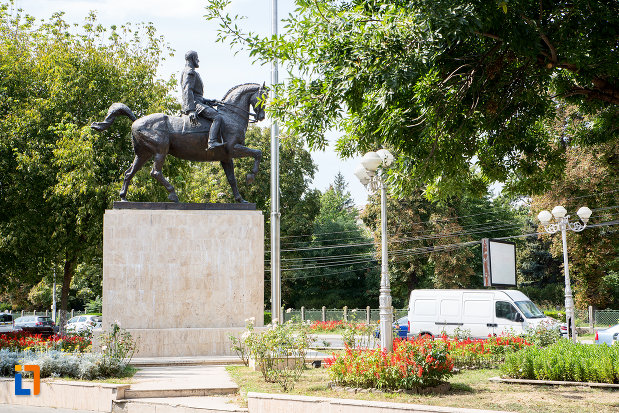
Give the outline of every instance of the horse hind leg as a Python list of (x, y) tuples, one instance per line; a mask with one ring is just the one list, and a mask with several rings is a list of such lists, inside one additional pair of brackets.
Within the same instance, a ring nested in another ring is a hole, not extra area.
[(141, 153), (136, 155), (132, 164), (126, 171), (122, 187), (119, 193), (121, 200), (127, 202), (126, 196), (127, 192), (130, 182), (133, 177), (144, 165), (153, 155), (149, 153)]
[(236, 202), (243, 203), (248, 203), (241, 196), (238, 190), (237, 183), (235, 176), (234, 169), (234, 164), (232, 160), (227, 161), (220, 161), (223, 168), (230, 186), (233, 192), (234, 197)]
[(151, 170), (151, 176), (164, 186), (169, 193), (168, 198), (171, 201), (175, 202), (179, 202), (179, 200), (173, 186), (166, 180), (162, 173), (163, 164), (165, 160), (166, 154), (164, 153), (156, 153), (153, 166)]

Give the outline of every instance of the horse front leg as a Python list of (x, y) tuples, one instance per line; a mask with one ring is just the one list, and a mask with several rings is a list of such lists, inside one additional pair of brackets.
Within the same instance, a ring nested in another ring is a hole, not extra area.
[(248, 203), (241, 196), (238, 190), (236, 178), (235, 177), (233, 159), (228, 161), (221, 161), (221, 165), (223, 168), (230, 186), (232, 190), (235, 201), (241, 203)]
[(235, 144), (233, 148), (232, 155), (233, 158), (252, 157), (254, 158), (254, 165), (250, 173), (247, 174), (246, 180), (247, 184), (251, 184), (254, 182), (256, 174), (258, 173), (260, 162), (262, 158), (262, 152), (257, 149), (252, 149), (247, 147), (240, 144)]

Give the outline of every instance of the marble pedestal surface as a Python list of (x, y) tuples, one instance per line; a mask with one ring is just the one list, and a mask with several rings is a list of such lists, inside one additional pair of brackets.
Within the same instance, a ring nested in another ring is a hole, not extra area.
[(228, 335), (241, 335), (247, 318), (254, 317), (258, 326), (263, 326), (264, 292), (264, 220), (261, 212), (253, 210), (180, 210), (156, 209), (119, 209), (107, 210), (104, 217), (103, 276), (103, 319), (104, 329), (116, 321), (139, 341), (136, 357), (232, 355)]

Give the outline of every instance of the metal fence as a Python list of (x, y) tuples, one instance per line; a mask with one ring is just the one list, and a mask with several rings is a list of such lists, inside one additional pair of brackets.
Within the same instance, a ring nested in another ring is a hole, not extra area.
[[(313, 322), (314, 321), (333, 321), (368, 322), (368, 310), (370, 323), (375, 323), (379, 321), (379, 309), (364, 308), (360, 309), (349, 309), (345, 307), (341, 309), (305, 309), (303, 306), (300, 310), (292, 309), (287, 309), (283, 311), (285, 322), (293, 319)], [(619, 310), (595, 310), (591, 307), (588, 309), (575, 309), (575, 314), (577, 325), (582, 326), (588, 325), (591, 327), (613, 325), (619, 323)], [(408, 308), (397, 309), (393, 308), (394, 321), (408, 314)]]
[[(51, 317), (55, 320), (60, 320), (60, 314), (61, 310), (57, 310), (55, 318), (53, 316), (52, 311), (47, 310), (43, 311), (31, 311), (17, 310), (15, 311), (5, 311), (4, 313), (12, 314), (14, 319), (20, 317), (37, 315), (42, 316), (47, 316)], [(72, 310), (67, 312), (67, 320), (75, 316), (86, 314), (85, 311)]]
[[(380, 311), (379, 309), (364, 308), (360, 309), (349, 309), (345, 307), (341, 309), (306, 309), (303, 307), (300, 309), (287, 309), (283, 311), (284, 319), (285, 322), (293, 319), (313, 322), (314, 321), (342, 321), (364, 323), (368, 322), (368, 311), (370, 323), (375, 323), (379, 321)], [(408, 314), (408, 309), (393, 309), (394, 321)]]
[(604, 326), (608, 326), (616, 324), (619, 324), (619, 310), (597, 310), (594, 317), (596, 325)]

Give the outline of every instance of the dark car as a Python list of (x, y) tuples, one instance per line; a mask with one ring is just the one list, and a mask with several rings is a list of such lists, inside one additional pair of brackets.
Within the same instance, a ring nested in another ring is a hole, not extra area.
[(49, 336), (55, 333), (54, 329), (55, 325), (51, 318), (47, 316), (40, 316), (25, 316), (17, 318), (14, 322), (15, 328), (19, 328), (26, 332), (33, 334), (40, 334), (44, 336)]

